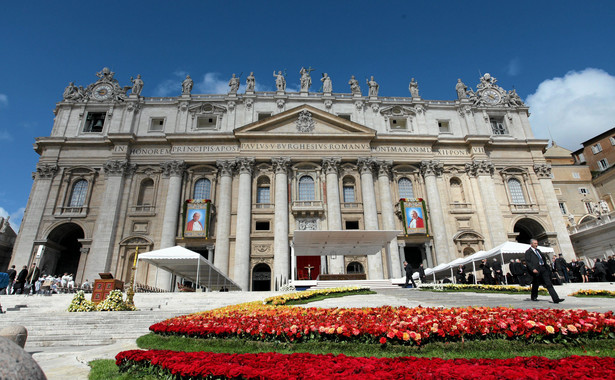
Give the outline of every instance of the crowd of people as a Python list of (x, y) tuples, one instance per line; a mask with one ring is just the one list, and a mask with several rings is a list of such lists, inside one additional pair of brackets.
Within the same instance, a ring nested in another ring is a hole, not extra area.
[(62, 275), (54, 275), (42, 273), (36, 264), (32, 264), (29, 270), (25, 264), (18, 273), (15, 265), (11, 266), (6, 273), (0, 273), (0, 294), (21, 294), (28, 295), (33, 294), (48, 295), (62, 293), (71, 293), (78, 290), (91, 291), (92, 287), (87, 279), (80, 285), (75, 283), (73, 274), (65, 273)]

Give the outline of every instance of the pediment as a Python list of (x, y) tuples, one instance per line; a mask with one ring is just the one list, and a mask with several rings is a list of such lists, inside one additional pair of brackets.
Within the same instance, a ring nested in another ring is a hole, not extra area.
[(289, 110), (263, 120), (257, 121), (242, 127), (235, 130), (235, 134), (238, 138), (279, 135), (284, 135), (296, 137), (304, 136), (309, 137), (343, 136), (348, 137), (374, 137), (376, 132), (375, 130), (310, 106), (304, 105)]

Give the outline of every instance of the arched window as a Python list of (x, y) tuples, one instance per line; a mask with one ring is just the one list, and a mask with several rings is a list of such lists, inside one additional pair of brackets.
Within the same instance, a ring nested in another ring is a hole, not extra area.
[(348, 264), (347, 269), (347, 274), (357, 274), (364, 273), (364, 269), (362, 264), (358, 262), (352, 262)]
[(153, 205), (154, 195), (154, 181), (148, 178), (143, 180), (140, 187), (138, 196), (137, 205), (141, 206), (146, 205), (148, 206)]
[(400, 198), (406, 198), (413, 199), (414, 195), (412, 183), (410, 179), (404, 177), (399, 179), (398, 183), (398, 187)]
[(84, 205), (86, 197), (88, 186), (88, 182), (85, 180), (78, 180), (73, 186), (70, 199), (69, 207), (81, 207)]
[(511, 198), (513, 204), (526, 204), (526, 202), (523, 191), (522, 186), (520, 181), (514, 178), (512, 178), (508, 180), (508, 187), (510, 192)]
[(270, 181), (268, 177), (264, 176), (259, 178), (257, 182), (256, 203), (263, 204), (271, 204), (270, 193)]
[(196, 199), (211, 199), (211, 182), (209, 179), (203, 178), (204, 179), (200, 179), (195, 183), (194, 190), (194, 194), (193, 198)]
[(356, 202), (355, 189), (355, 183), (354, 178), (350, 177), (345, 177), (343, 180), (343, 202), (346, 203), (352, 203)]
[(306, 174), (299, 179), (299, 201), (308, 201), (315, 200), (315, 192), (314, 179)]
[(465, 198), (461, 181), (457, 178), (451, 178), (450, 181), (450, 188), (451, 202), (454, 203), (465, 203)]

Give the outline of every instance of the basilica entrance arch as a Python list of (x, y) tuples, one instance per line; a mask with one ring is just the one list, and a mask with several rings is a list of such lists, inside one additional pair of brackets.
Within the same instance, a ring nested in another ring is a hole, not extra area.
[(527, 218), (522, 218), (515, 223), (514, 228), (514, 232), (517, 233), (516, 241), (520, 243), (529, 244), (531, 239), (537, 239), (540, 245), (548, 245), (548, 237), (545, 229), (542, 224), (537, 221), (533, 219)]
[(271, 291), (271, 267), (264, 263), (260, 263), (255, 265), (252, 272), (252, 291)]
[(44, 253), (39, 263), (41, 274), (61, 275), (65, 273), (73, 274), (74, 278), (78, 278), (77, 273), (78, 271), (82, 245), (79, 240), (84, 239), (84, 231), (80, 226), (74, 223), (64, 223), (54, 228), (48, 235)]

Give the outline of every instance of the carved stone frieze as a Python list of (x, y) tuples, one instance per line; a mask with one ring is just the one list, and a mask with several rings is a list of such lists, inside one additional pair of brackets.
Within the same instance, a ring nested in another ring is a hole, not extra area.
[(195, 105), (189, 107), (188, 110), (191, 114), (193, 118), (199, 115), (218, 115), (220, 116), (227, 112), (227, 108), (223, 106), (216, 104), (208, 103), (199, 104)]
[(50, 179), (54, 177), (58, 170), (58, 166), (56, 165), (44, 164), (43, 165), (39, 165), (36, 170), (37, 170), (36, 173), (39, 179)]
[(283, 108), (285, 104), (285, 100), (283, 99), (278, 99), (276, 103), (278, 108), (281, 109)]
[(330, 157), (326, 158), (323, 158), (322, 165), (325, 173), (328, 174), (338, 174), (339, 166), (341, 162), (341, 158), (335, 157)]
[(372, 102), (371, 107), (373, 113), (377, 113), (379, 111), (380, 107), (381, 106), (377, 103), (373, 103)]
[(227, 104), (228, 111), (229, 110), (234, 110), (236, 106), (236, 102), (234, 101), (229, 101)]
[(331, 109), (332, 105), (333, 105), (333, 101), (329, 99), (328, 99), (324, 101), (324, 104), (327, 109)]
[(171, 161), (167, 161), (160, 164), (163, 172), (163, 175), (167, 177), (170, 176), (182, 176), (186, 168), (186, 163), (182, 160), (175, 160)]
[(237, 158), (235, 162), (236, 162), (236, 166), (240, 174), (250, 174), (250, 176), (253, 172), (255, 159), (250, 157), (243, 157), (241, 158)]
[(374, 160), (376, 167), (377, 165), (378, 173), (378, 177), (385, 176), (390, 179), (392, 174), (391, 167), (392, 169), (392, 161), (388, 160)]
[(360, 100), (356, 100), (354, 104), (356, 108), (358, 111), (362, 111), (364, 106), (364, 102)]
[(471, 162), (465, 164), (465, 169), (467, 174), (474, 177), (479, 176), (492, 176), (496, 168), (490, 160), (476, 160), (476, 159)]
[[(256, 256), (258, 257), (252, 257), (251, 260), (251, 267), (250, 272), (252, 272), (255, 266), (259, 264), (267, 264), (271, 269), (273, 266), (273, 257), (260, 257)], [(253, 277), (253, 280), (269, 280), (271, 279), (270, 275), (272, 274), (268, 273), (258, 273), (254, 276), (260, 276), (260, 278), (258, 277)]]
[(431, 176), (429, 175), (439, 176), (442, 174), (443, 170), (443, 165), (440, 161), (436, 160), (423, 160), (420, 165), (420, 170), (423, 176)]
[(359, 168), (359, 171), (361, 174), (368, 173), (372, 172), (375, 163), (373, 159), (371, 158), (366, 158), (362, 157), (357, 159), (357, 164)]
[(308, 133), (313, 131), (315, 127), (315, 123), (310, 112), (306, 110), (302, 110), (299, 114), (298, 118), (296, 122), (296, 127), (298, 131), (304, 133)]
[(219, 171), (221, 176), (232, 176), (233, 174), (233, 168), (234, 170), (236, 164), (235, 161), (231, 160), (216, 160), (216, 165)]
[(129, 103), (128, 103), (126, 108), (128, 112), (133, 112), (138, 113), (142, 106), (141, 103), (135, 102), (131, 102)]
[(250, 109), (253, 106), (254, 100), (250, 98), (249, 98), (245, 100), (245, 104), (246, 108)]
[(318, 230), (318, 220), (314, 218), (307, 218), (303, 219), (297, 219), (297, 229), (300, 230), (307, 230), (309, 231), (314, 230)]
[[(125, 160), (108, 160), (103, 166), (104, 173), (108, 176), (121, 176), (125, 174), (127, 170), (131, 169), (132, 170), (136, 170), (136, 164), (130, 164)], [(134, 173), (134, 171), (131, 172)]]
[(542, 163), (544, 164), (535, 164), (533, 168), (538, 178), (542, 179), (547, 178), (551, 178), (552, 170), (551, 165)]
[(273, 254), (272, 250), (272, 246), (271, 244), (263, 243), (255, 243), (253, 244), (252, 245), (252, 256), (256, 255), (260, 256), (271, 255)]
[(417, 114), (421, 115), (425, 113), (425, 107), (423, 105), (419, 104), (415, 106), (415, 107)]
[(288, 169), (290, 165), (290, 158), (286, 157), (275, 157), (277, 158), (272, 158), (272, 162), (274, 171), (277, 174), (284, 174), (288, 172)]
[(178, 105), (178, 109), (182, 112), (186, 112), (188, 110), (188, 106), (189, 106), (188, 102), (180, 102)]
[(412, 107), (405, 106), (399, 105), (395, 105), (391, 106), (387, 106), (380, 109), (380, 114), (386, 117), (403, 117), (416, 116), (417, 112), (416, 108)]

